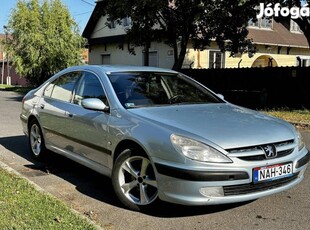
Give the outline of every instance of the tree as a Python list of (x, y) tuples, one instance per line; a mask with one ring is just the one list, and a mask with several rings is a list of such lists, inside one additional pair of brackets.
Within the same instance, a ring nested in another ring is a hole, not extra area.
[(214, 38), (222, 51), (230, 51), (232, 55), (241, 52), (254, 52), (251, 41), (246, 38), (248, 32), (246, 28), (248, 20), (256, 16), (256, 11), (254, 7), (258, 5), (258, 1), (247, 0), (181, 0), (106, 0), (96, 3), (101, 5), (101, 10), (102, 14), (108, 14), (110, 20), (116, 20), (120, 23), (122, 18), (129, 17), (132, 19), (132, 26), (126, 31), (129, 36), (129, 42), (134, 41), (134, 45), (144, 45), (146, 52), (150, 43), (162, 39), (174, 49), (174, 64), (173, 69), (180, 69), (183, 63), (186, 54), (188, 42), (192, 41), (194, 48), (202, 50), (207, 47)]
[[(100, 8), (102, 15), (109, 15), (108, 22), (115, 21), (119, 24), (121, 24), (123, 19), (129, 17), (132, 23), (130, 27), (127, 31), (127, 41), (135, 46), (140, 46), (144, 47), (144, 65), (149, 65), (149, 48), (152, 41), (161, 41), (161, 33), (162, 29), (155, 26), (158, 24), (158, 20), (156, 17), (158, 11), (166, 6), (167, 1), (159, 0), (130, 0), (124, 1), (104, 0), (97, 3)], [(134, 47), (129, 50), (130, 53), (135, 54)]]
[(60, 70), (69, 66), (81, 63), (81, 51), (84, 41), (79, 32), (78, 27), (70, 15), (69, 10), (62, 4), (61, 0), (32, 0), (28, 1), (18, 0), (16, 7), (12, 12), (9, 20), (8, 27), (12, 36), (6, 47), (10, 55), (17, 72), (22, 76), (26, 77), (29, 82), (34, 85), (38, 85)]

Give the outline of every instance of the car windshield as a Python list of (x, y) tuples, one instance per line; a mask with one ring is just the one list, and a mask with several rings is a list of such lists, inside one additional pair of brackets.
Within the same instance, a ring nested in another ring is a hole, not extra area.
[(203, 87), (182, 74), (159, 73), (153, 72), (128, 72), (122, 73), (113, 73), (108, 75), (118, 99), (125, 108), (131, 108), (153, 106), (158, 106), (176, 104), (186, 104), (209, 103), (221, 103), (223, 101)]

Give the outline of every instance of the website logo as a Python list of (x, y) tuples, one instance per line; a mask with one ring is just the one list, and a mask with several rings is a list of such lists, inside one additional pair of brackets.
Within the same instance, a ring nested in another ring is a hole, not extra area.
[(259, 8), (259, 14), (257, 14), (257, 19), (259, 19), (265, 17), (280, 17), (278, 16), (286, 17), (290, 16), (292, 19), (296, 19), (302, 17), (309, 17), (310, 15), (310, 9), (307, 4), (300, 8), (301, 7), (290, 7), (292, 8), (286, 7), (281, 7), (280, 3), (277, 3), (273, 5), (270, 2), (266, 7), (264, 3), (260, 3)]

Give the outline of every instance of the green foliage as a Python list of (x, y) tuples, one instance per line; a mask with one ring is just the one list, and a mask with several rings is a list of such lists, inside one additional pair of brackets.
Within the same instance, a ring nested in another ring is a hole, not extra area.
[(72, 18), (67, 8), (62, 4), (61, 0), (32, 0), (28, 1), (18, 0), (17, 4), (10, 17), (8, 26), (12, 35), (12, 37), (6, 47), (12, 59), (18, 73), (22, 76), (26, 77), (29, 82), (35, 85), (39, 84), (50, 77), (57, 72), (64, 68), (81, 63), (81, 51), (84, 41), (79, 33), (77, 25)]
[(249, 19), (255, 17), (256, 13), (254, 8), (258, 3), (258, 1), (246, 0), (180, 0), (107, 0), (96, 3), (100, 5), (102, 14), (108, 14), (110, 19), (120, 22), (123, 17), (130, 17), (132, 20), (132, 25), (127, 31), (129, 41), (136, 45), (143, 46), (148, 50), (150, 42), (162, 39), (174, 49), (175, 59), (174, 69), (180, 69), (183, 63), (189, 41), (193, 42), (194, 48), (203, 50), (209, 45), (212, 39), (215, 39), (222, 51), (230, 51), (232, 55), (236, 53), (255, 52), (250, 40), (246, 38), (248, 32), (246, 28)]
[(1, 169), (0, 170), (0, 229), (97, 229), (88, 222), (74, 213), (66, 206), (61, 202), (46, 194), (36, 191), (33, 186), (23, 179), (17, 177)]

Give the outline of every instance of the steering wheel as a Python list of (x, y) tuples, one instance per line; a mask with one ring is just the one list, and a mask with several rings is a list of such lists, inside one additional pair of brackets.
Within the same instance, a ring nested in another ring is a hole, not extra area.
[(183, 97), (185, 96), (181, 95), (178, 94), (173, 96), (169, 99), (168, 98), (168, 103), (171, 104), (179, 103), (183, 101), (181, 100), (185, 98)]

